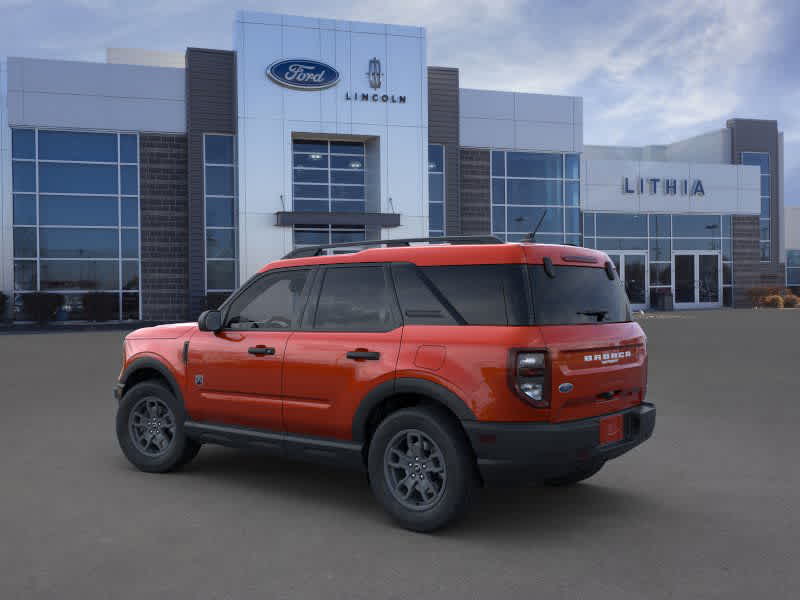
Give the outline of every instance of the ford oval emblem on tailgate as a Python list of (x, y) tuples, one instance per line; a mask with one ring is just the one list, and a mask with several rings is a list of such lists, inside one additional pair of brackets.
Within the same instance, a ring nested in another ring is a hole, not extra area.
[(568, 393), (572, 391), (574, 386), (571, 383), (567, 382), (568, 383), (564, 383), (560, 384), (558, 388), (561, 393)]

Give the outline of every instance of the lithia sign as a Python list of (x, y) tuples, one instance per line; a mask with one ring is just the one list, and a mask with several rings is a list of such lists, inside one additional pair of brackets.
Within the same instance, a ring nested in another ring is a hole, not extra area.
[(634, 194), (641, 195), (645, 194), (645, 190), (651, 195), (660, 192), (666, 195), (680, 195), (703, 196), (705, 194), (703, 185), (700, 179), (691, 180), (687, 179), (661, 178), (650, 177), (648, 178), (635, 178), (623, 177), (622, 186), (622, 192), (625, 194)]
[[(340, 74), (338, 70), (327, 64), (319, 61), (308, 59), (281, 59), (271, 64), (267, 69), (267, 76), (274, 82), (285, 87), (298, 90), (321, 90), (335, 86), (340, 80)], [(377, 91), (382, 87), (384, 75), (381, 69), (381, 64), (379, 58), (375, 57), (369, 61), (368, 70), (365, 74), (372, 92), (346, 91), (344, 97), (346, 101), (362, 102), (393, 103), (406, 104), (406, 96), (382, 93)]]

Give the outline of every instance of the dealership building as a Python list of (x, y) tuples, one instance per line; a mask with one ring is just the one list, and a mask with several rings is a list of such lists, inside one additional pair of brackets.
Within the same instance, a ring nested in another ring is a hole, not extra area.
[(783, 287), (800, 266), (800, 245), (783, 224), (783, 138), (776, 121), (731, 118), (723, 128), (670, 144), (639, 147), (591, 146), (583, 143), (583, 98), (460, 88), (458, 68), (428, 66), (424, 28), (241, 12), (235, 21), (233, 51), (190, 48), (181, 54), (109, 49), (105, 64), (8, 57), (0, 62), (0, 290), (10, 296), (14, 319), (26, 319), (24, 295), (41, 290), (64, 297), (58, 320), (84, 320), (86, 294), (106, 293), (114, 297), (119, 318), (165, 321), (193, 318), (207, 306), (214, 305), (265, 264), (300, 246), (369, 239), (488, 234), (512, 242), (523, 238), (541, 221), (536, 242), (582, 245), (603, 250), (613, 258), (635, 308), (750, 306), (747, 291), (759, 286)]

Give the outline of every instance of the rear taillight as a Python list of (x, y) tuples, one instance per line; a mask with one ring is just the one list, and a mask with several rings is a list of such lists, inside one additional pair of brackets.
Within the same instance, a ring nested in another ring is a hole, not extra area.
[(549, 407), (549, 395), (546, 385), (545, 379), (547, 363), (546, 354), (542, 352), (524, 352), (516, 352), (513, 364), (513, 385), (518, 395), (525, 401), (535, 407), (540, 408)]

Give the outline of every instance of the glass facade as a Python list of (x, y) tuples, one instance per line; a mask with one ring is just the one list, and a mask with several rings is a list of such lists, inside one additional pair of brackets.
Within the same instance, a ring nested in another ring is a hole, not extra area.
[(296, 248), (307, 246), (324, 245), (336, 243), (359, 242), (365, 240), (365, 230), (363, 226), (333, 225), (296, 225), (293, 232), (294, 246)]
[(761, 199), (760, 228), (760, 258), (762, 262), (769, 262), (771, 259), (771, 244), (770, 227), (771, 209), (770, 205), (771, 195), (770, 166), (770, 157), (769, 153), (763, 152), (741, 152), (741, 164), (746, 165), (759, 166), (761, 174)]
[(224, 134), (204, 134), (205, 227), (206, 253), (206, 291), (211, 293), (232, 292), (237, 286), (237, 202), (236, 151), (235, 136)]
[(800, 287), (800, 250), (787, 250), (786, 271), (786, 279), (788, 287)]
[(440, 144), (431, 144), (428, 146), (429, 196), (429, 236), (434, 237), (440, 237), (445, 235), (445, 186), (444, 163), (444, 146)]
[(580, 158), (578, 154), (521, 152), (493, 150), (491, 154), (491, 174), (492, 234), (506, 241), (519, 241), (525, 237), (541, 222), (535, 240), (544, 243), (563, 243), (580, 245)]
[(97, 305), (96, 298), (102, 293), (102, 302), (111, 309), (112, 319), (140, 319), (140, 260), (138, 135), (132, 133), (64, 131), (38, 129), (13, 129), (12, 134), (13, 244), (14, 266), (14, 318), (25, 319), (25, 293), (41, 291), (57, 293), (63, 300), (55, 316), (55, 320), (84, 320), (92, 317), (87, 311), (87, 299)]
[(301, 140), (295, 139), (293, 143), (293, 206), (295, 211), (352, 212), (365, 212), (365, 146), (363, 142), (357, 142)]
[[(363, 142), (294, 139), (293, 144), (293, 206), (295, 211), (342, 212), (362, 213), (366, 211), (365, 180), (365, 146)], [(354, 225), (332, 226), (328, 225), (295, 225), (293, 235), (294, 248), (312, 245), (363, 241), (367, 238), (364, 226)]]
[(640, 251), (648, 256), (649, 281), (647, 286), (651, 305), (655, 305), (654, 297), (672, 290), (673, 280), (673, 253), (688, 251), (719, 253), (722, 272), (722, 285), (723, 305), (732, 306), (733, 263), (732, 248), (732, 217), (728, 215), (606, 213), (585, 212), (583, 216), (584, 243), (586, 247), (602, 250), (610, 254), (634, 251)]

